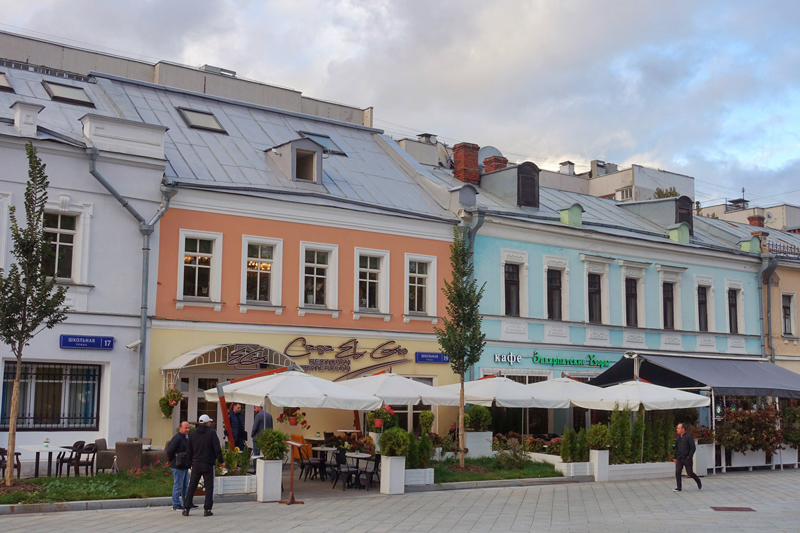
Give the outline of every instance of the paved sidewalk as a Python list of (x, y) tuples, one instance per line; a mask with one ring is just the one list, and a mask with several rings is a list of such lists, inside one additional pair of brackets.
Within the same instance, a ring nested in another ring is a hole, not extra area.
[[(703, 491), (697, 491), (690, 479), (681, 493), (672, 493), (673, 480), (609, 483), (589, 483), (535, 487), (474, 490), (351, 498), (345, 492), (341, 498), (308, 499), (305, 505), (290, 506), (249, 502), (217, 505), (214, 517), (205, 518), (196, 510), (187, 518), (166, 508), (74, 512), (0, 517), (0, 532), (69, 531), (138, 531), (179, 532), (203, 530), (226, 532), (259, 531), (303, 533), (352, 532), (453, 532), (466, 533), (518, 531), (672, 531), (797, 531), (800, 527), (800, 471), (737, 473), (705, 477)], [(750, 507), (757, 512), (714, 512), (711, 506)]]

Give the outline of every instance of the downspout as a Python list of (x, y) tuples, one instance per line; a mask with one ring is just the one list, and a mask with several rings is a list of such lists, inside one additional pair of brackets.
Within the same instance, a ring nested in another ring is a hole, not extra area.
[[(484, 223), (484, 214), (479, 208), (476, 213), (477, 217), (473, 219), (468, 229), (467, 236), (472, 253), (470, 258), (473, 268), (473, 272), (472, 279), (474, 279), (474, 244), (478, 232)], [(469, 370), (470, 381), (475, 380), (474, 368), (474, 364)]]
[(96, 159), (99, 152), (96, 148), (91, 148), (87, 150), (90, 161), (90, 173), (136, 220), (139, 224), (139, 230), (143, 237), (142, 252), (142, 271), (141, 292), (140, 325), (139, 365), (137, 409), (137, 434), (139, 438), (144, 438), (144, 417), (146, 366), (147, 342), (147, 322), (150, 248), (150, 237), (154, 230), (154, 226), (167, 211), (172, 197), (177, 193), (177, 189), (163, 186), (161, 188), (162, 199), (159, 210), (148, 224), (145, 219), (102, 175), (96, 168)]
[[(767, 356), (764, 340), (765, 333), (764, 322), (766, 320), (766, 339), (769, 350), (769, 356), (772, 363), (775, 363), (775, 352), (772, 339), (771, 300), (772, 291), (771, 290), (771, 278), (778, 265), (778, 261), (774, 254), (761, 254), (762, 266), (759, 271), (759, 295), (761, 298), (761, 308), (762, 332), (762, 348), (764, 356)], [(766, 313), (763, 312), (763, 296), (762, 292), (764, 283), (767, 285), (767, 294)]]

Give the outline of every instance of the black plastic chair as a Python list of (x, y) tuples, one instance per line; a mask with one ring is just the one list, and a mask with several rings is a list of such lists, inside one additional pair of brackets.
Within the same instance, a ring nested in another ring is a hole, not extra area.
[(305, 445), (299, 448), (300, 458), (300, 473), (298, 480), (305, 474), (304, 481), (307, 480), (310, 473), (311, 473), (312, 480), (320, 474), (321, 460), (318, 458), (308, 457), (308, 450)]
[(342, 448), (338, 448), (334, 454), (335, 464), (331, 465), (331, 472), (333, 480), (332, 488), (335, 488), (338, 481), (341, 476), (344, 476), (343, 483), (343, 492), (352, 476), (358, 476), (358, 468), (351, 466), (347, 463), (346, 451)]
[(363, 474), (365, 477), (367, 482), (366, 485), (368, 491), (371, 490), (371, 485), (374, 477), (377, 477), (378, 482), (380, 483), (380, 475), (381, 455), (376, 453), (374, 460), (367, 460), (366, 465), (359, 474), (359, 476)]
[(61, 477), (63, 473), (63, 466), (67, 464), (67, 478), (70, 474), (70, 465), (74, 462), (76, 453), (84, 447), (86, 441), (77, 441), (68, 449), (59, 453), (56, 460), (56, 476)]
[[(7, 449), (3, 448), (0, 448), (0, 471), (4, 476), (7, 465), (8, 458), (7, 455)], [(14, 462), (15, 464), (14, 468), (17, 470), (17, 479), (20, 479), (21, 475), (21, 462), (20, 460), (21, 452), (15, 452)]]
[(95, 458), (98, 450), (98, 444), (91, 443), (84, 446), (83, 448), (76, 452), (76, 455), (72, 465), (75, 469), (76, 477), (79, 476), (79, 467), (85, 467), (85, 472), (88, 477), (91, 468), (91, 475), (95, 476), (95, 470), (94, 466), (95, 462)]

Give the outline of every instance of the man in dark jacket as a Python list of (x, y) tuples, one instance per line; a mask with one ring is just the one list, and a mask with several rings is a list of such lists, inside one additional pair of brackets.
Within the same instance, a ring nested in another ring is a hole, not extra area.
[(273, 417), (261, 406), (254, 406), (254, 421), (251, 433), (251, 436), (253, 440), (254, 455), (258, 455), (259, 452), (255, 444), (256, 438), (263, 430), (268, 428), (273, 429)]
[(204, 516), (212, 516), (215, 462), (219, 461), (223, 468), (225, 467), (218, 436), (215, 431), (209, 426), (213, 420), (207, 415), (201, 415), (196, 430), (189, 435), (187, 446), (187, 454), (191, 471), (191, 477), (184, 505), (183, 515), (187, 517), (192, 506), (193, 497), (202, 475), (204, 485), (205, 494), (204, 509)]
[(180, 424), (178, 431), (169, 443), (167, 450), (167, 464), (172, 470), (174, 482), (172, 495), (173, 505), (172, 510), (183, 510), (182, 501), (186, 498), (189, 481), (188, 472), (187, 438), (190, 427), (188, 422), (185, 421)]
[(675, 442), (674, 461), (676, 468), (676, 479), (677, 487), (672, 491), (677, 492), (682, 491), (682, 471), (685, 467), (688, 476), (696, 481), (698, 489), (702, 489), (702, 484), (700, 479), (693, 471), (693, 459), (696, 449), (694, 439), (691, 434), (687, 433), (682, 423), (677, 425), (677, 437)]
[(234, 403), (229, 412), (229, 417), (233, 436), (228, 435), (229, 442), (233, 442), (235, 447), (237, 447), (243, 451), (246, 445), (247, 436), (245, 428), (245, 422), (241, 404)]

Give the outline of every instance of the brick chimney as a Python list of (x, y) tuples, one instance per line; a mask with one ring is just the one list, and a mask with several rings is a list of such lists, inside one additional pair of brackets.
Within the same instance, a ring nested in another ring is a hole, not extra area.
[(765, 217), (761, 215), (752, 215), (747, 218), (749, 224), (753, 226), (764, 227)]
[(484, 163), (484, 173), (493, 172), (491, 171), (500, 170), (506, 168), (508, 163), (508, 159), (503, 157), (497, 156), (492, 156), (485, 159), (483, 163)]
[(453, 156), (455, 168), (454, 175), (458, 180), (475, 185), (480, 185), (480, 172), (478, 162), (478, 156), (479, 146), (471, 143), (458, 143), (453, 148)]

